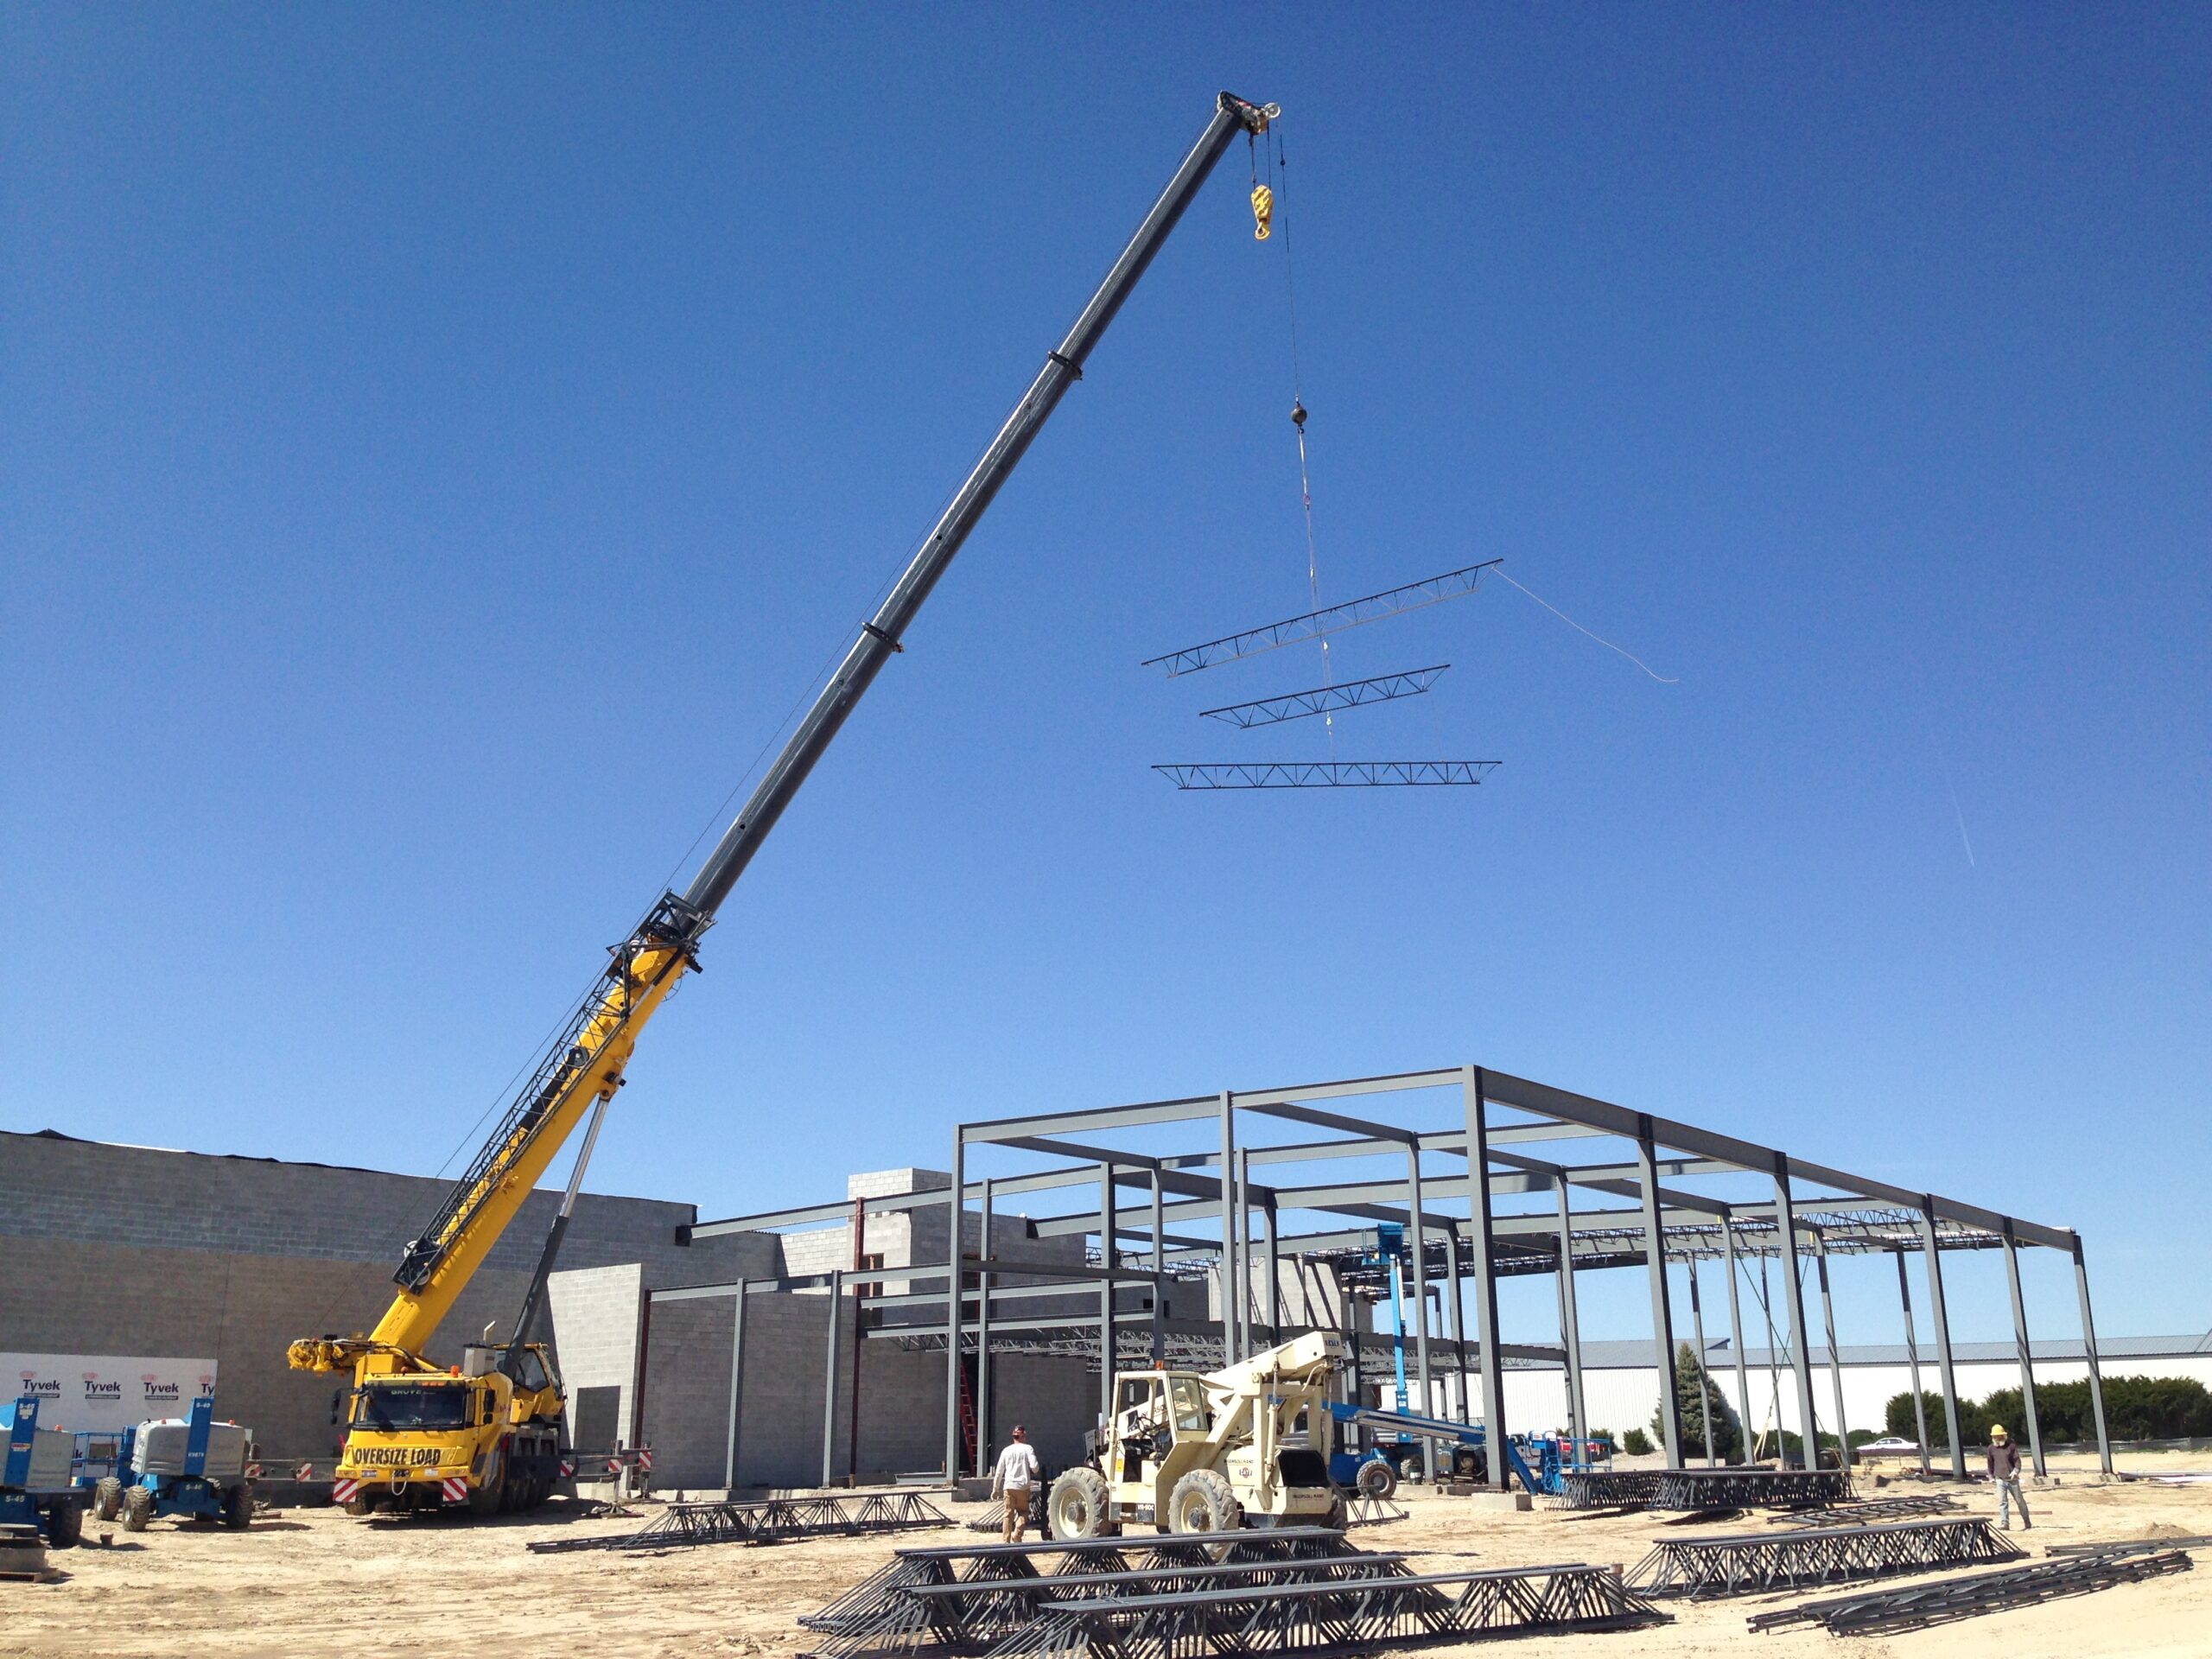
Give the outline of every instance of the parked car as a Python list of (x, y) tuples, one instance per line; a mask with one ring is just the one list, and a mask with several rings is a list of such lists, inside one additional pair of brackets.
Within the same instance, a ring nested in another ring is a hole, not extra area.
[(1902, 1437), (1891, 1435), (1867, 1442), (1854, 1448), (1857, 1456), (1875, 1458), (1916, 1456), (1921, 1450), (1917, 1443)]

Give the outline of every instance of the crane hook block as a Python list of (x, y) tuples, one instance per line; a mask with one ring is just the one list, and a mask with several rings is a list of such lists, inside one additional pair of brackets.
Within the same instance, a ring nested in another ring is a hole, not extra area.
[(1254, 187), (1250, 198), (1255, 221), (1255, 239), (1267, 240), (1271, 233), (1271, 223), (1274, 207), (1274, 194), (1268, 186), (1262, 184)]

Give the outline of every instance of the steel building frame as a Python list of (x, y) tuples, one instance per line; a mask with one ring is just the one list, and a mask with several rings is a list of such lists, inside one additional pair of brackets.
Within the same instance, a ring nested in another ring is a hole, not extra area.
[[(1412, 1240), (1410, 1370), (1430, 1401), (1442, 1353), (1457, 1379), (1457, 1414), (1506, 1431), (1502, 1372), (1510, 1360), (1563, 1366), (1571, 1433), (1586, 1433), (1575, 1277), (1584, 1271), (1641, 1265), (1648, 1274), (1668, 1466), (1685, 1466), (1675, 1394), (1671, 1266), (1690, 1275), (1692, 1318), (1702, 1328), (1699, 1264), (1722, 1262), (1740, 1398), (1751, 1397), (1737, 1289), (1740, 1261), (1769, 1257), (1781, 1267), (1778, 1305), (1808, 1467), (1821, 1425), (1803, 1279), (1808, 1266), (1821, 1299), (1834, 1424), (1841, 1423), (1841, 1369), (1828, 1282), (1832, 1258), (1894, 1257), (1916, 1403), (1921, 1391), (1907, 1258), (1922, 1260), (1954, 1476), (1966, 1471), (1942, 1255), (1961, 1249), (2004, 1251), (2033, 1465), (2044, 1471), (2018, 1254), (2022, 1247), (2059, 1250), (2072, 1260), (2101, 1462), (2112, 1467), (2082, 1241), (2077, 1233), (1847, 1172), (1733, 1136), (1471, 1064), (1451, 1068), (962, 1122), (953, 1128), (949, 1187), (868, 1200), (868, 1213), (957, 1205), (949, 1261), (869, 1271), (915, 1287), (861, 1299), (863, 1335), (945, 1349), (945, 1472), (963, 1473), (960, 1359), (977, 1355), (976, 1472), (987, 1459), (989, 1354), (1010, 1347), (1161, 1358), (1173, 1348), (1243, 1357), (1283, 1335), (1278, 1263), (1285, 1259), (1340, 1271), (1372, 1244), (1376, 1223), (1397, 1223)], [(1096, 1205), (1024, 1221), (1034, 1236), (1084, 1238), (1089, 1263), (1058, 1266), (994, 1255), (993, 1210), (1014, 1196), (1089, 1188)], [(1556, 1276), (1560, 1319), (1555, 1342), (1510, 1344), (1499, 1330), (1496, 1281), (1532, 1272)], [(850, 1221), (849, 1201), (697, 1224), (693, 1239)], [(1165, 1285), (1202, 1273), (1219, 1284), (1220, 1320), (1211, 1329), (1164, 1318)], [(1272, 1169), (1378, 1159), (1396, 1164), (1389, 1173), (1298, 1185), (1270, 1182)], [(824, 1286), (839, 1292), (848, 1274), (655, 1292), (654, 1300)], [(1005, 1302), (1096, 1298), (1096, 1313), (1007, 1319)], [(1043, 1165), (974, 1179), (970, 1169), (987, 1154)], [(1202, 1149), (1169, 1149), (1175, 1125), (1205, 1134)], [(1428, 1287), (1441, 1280), (1444, 1330), (1432, 1332)], [(980, 1205), (980, 1250), (967, 1249), (965, 1216)], [(1101, 1411), (1109, 1408), (1113, 1363), (1100, 1363)], [(731, 1471), (734, 1479), (738, 1376), (732, 1376)], [(1285, 1231), (1292, 1216), (1319, 1217), (1316, 1230)], [(1578, 1209), (1586, 1193), (1627, 1203)], [(1507, 1484), (1505, 1459), (1491, 1459), (1489, 1478)], [(1007, 1276), (1065, 1281), (1003, 1286)]]

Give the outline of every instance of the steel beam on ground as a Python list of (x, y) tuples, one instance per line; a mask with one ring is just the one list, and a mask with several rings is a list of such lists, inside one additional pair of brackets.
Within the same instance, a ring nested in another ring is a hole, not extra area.
[(733, 1331), (725, 1446), (725, 1490), (735, 1489), (737, 1482), (745, 1354), (746, 1281), (739, 1280), (733, 1300)]
[(1899, 1248), (1896, 1254), (1902, 1314), (1921, 1470), (1923, 1476), (1930, 1474), (1929, 1443), (1915, 1326), (1910, 1297), (1909, 1277), (1904, 1249)]
[(2108, 1433), (2091, 1305), (2082, 1242), (2077, 1235), (2072, 1254), (2076, 1281), (2082, 1338), (2102, 1471), (2108, 1476), (2113, 1473), (2111, 1444)]
[(1664, 1452), (1669, 1468), (1681, 1468), (1682, 1460), (1678, 1391), (1675, 1388), (1670, 1313), (1657, 1179), (1656, 1146), (1646, 1121), (1637, 1138), (1641, 1193), (1651, 1304), (1661, 1424)]
[(1855, 1460), (1849, 1444), (1840, 1354), (1835, 1329), (1826, 1240), (1818, 1231), (1815, 1235), (1816, 1271), (1823, 1313), (1824, 1328), (1828, 1349), (1832, 1392), (1839, 1446), (1840, 1467), (1849, 1469)]
[(1923, 1252), (1929, 1287), (1931, 1316), (1937, 1347), (1939, 1370), (1942, 1386), (1946, 1426), (1954, 1478), (1966, 1479), (1967, 1468), (1961, 1423), (1960, 1402), (1948, 1324), (1936, 1227), (1936, 1214), (1931, 1199), (1922, 1210)]
[(1797, 1248), (1797, 1229), (1792, 1192), (1789, 1160), (1778, 1152), (1773, 1155), (1777, 1222), (1781, 1246), (1792, 1348), (1792, 1361), (1801, 1414), (1802, 1466), (1808, 1470), (1818, 1469), (1817, 1420), (1810, 1366), (1810, 1349)]
[[(1496, 1236), (1487, 1176), (1491, 1152), (1485, 1072), (1470, 1065), (1462, 1076), (1462, 1103), (1465, 1125), (1471, 1211), (1470, 1224), (1483, 1420), (1489, 1446), (1502, 1448), (1507, 1433), (1502, 1376), (1503, 1351), (1496, 1288)], [(1499, 1490), (1507, 1488), (1511, 1474), (1503, 1452), (1495, 1452), (1486, 1461), (1486, 1473)], [(1579, 1355), (1568, 1338), (1567, 1355), (1579, 1360)]]
[(2048, 1473), (2041, 1436), (2033, 1372), (2032, 1357), (2018, 1257), (2018, 1246), (2010, 1221), (2004, 1230), (2004, 1252), (2023, 1396), (2023, 1413), (2030, 1441), (2033, 1469), (2039, 1478)]
[(1738, 1387), (1741, 1462), (1747, 1466), (1753, 1461), (1754, 1452), (1751, 1431), (1751, 1402), (1749, 1391), (1747, 1362), (1742, 1327), (1733, 1220), (1724, 1217), (1724, 1261), (1727, 1279), (1731, 1338)]

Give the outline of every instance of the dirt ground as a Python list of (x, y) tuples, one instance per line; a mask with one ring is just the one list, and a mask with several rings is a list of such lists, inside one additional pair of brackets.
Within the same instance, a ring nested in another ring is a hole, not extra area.
[[(0, 1582), (0, 1656), (353, 1654), (395, 1656), (481, 1652), (594, 1656), (797, 1656), (809, 1642), (794, 1621), (876, 1569), (898, 1543), (951, 1541), (945, 1532), (802, 1541), (772, 1547), (704, 1546), (657, 1554), (531, 1554), (530, 1539), (635, 1530), (640, 1520), (580, 1521), (557, 1504), (538, 1516), (478, 1522), (356, 1521), (332, 1510), (295, 1510), (239, 1534), (163, 1521), (142, 1535), (94, 1524), (85, 1548), (53, 1554), (62, 1580), (41, 1586)], [(1835, 1638), (1815, 1628), (1752, 1637), (1744, 1618), (1789, 1599), (1667, 1604), (1675, 1623), (1643, 1632), (1542, 1638), (1542, 1651), (1560, 1656), (1796, 1656), (1841, 1649), (1858, 1659), (2212, 1656), (2212, 1558), (2191, 1573), (1890, 1638)], [(1656, 1538), (1764, 1529), (1762, 1516), (1665, 1530), (1657, 1517), (1478, 1511), (1465, 1500), (1416, 1491), (1407, 1496), (1409, 1519), (1354, 1532), (1365, 1547), (1416, 1553), (1420, 1570), (1569, 1562), (1632, 1565)], [(2031, 1492), (2037, 1524), (2017, 1539), (2040, 1557), (2046, 1543), (2212, 1534), (2212, 1486), (2098, 1485), (2092, 1459), (2054, 1459), (2056, 1486)], [(2201, 1453), (2190, 1461), (2144, 1455), (2122, 1461), (2131, 1472), (2212, 1467)], [(1967, 1512), (1994, 1516), (1989, 1488), (1967, 1491)], [(1928, 1490), (1897, 1480), (1884, 1494)], [(982, 1513), (975, 1505), (952, 1507), (963, 1521)]]

